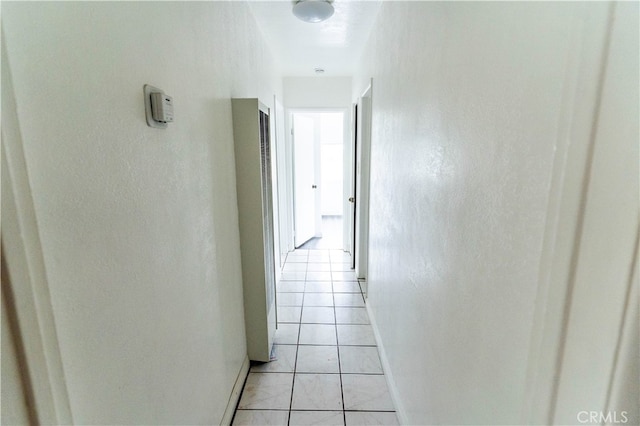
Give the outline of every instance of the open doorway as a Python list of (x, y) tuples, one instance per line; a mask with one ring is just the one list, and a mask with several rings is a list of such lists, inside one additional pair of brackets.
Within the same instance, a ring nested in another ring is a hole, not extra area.
[(292, 113), (291, 119), (292, 125), (294, 161), (293, 167), (294, 187), (294, 237), (295, 247), (301, 249), (344, 249), (343, 222), (345, 209), (344, 184), (344, 163), (343, 159), (345, 128), (345, 111), (299, 111)]

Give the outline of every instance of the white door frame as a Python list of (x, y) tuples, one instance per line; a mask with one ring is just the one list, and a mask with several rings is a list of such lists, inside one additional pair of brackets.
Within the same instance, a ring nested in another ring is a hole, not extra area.
[[(355, 270), (357, 278), (366, 280), (368, 272), (368, 250), (369, 228), (370, 171), (371, 141), (372, 109), (372, 89), (373, 81), (371, 80), (358, 101), (357, 133), (355, 166), (356, 170), (356, 219), (355, 230), (356, 234), (355, 261)], [(366, 284), (363, 289), (366, 298)]]
[[(326, 108), (286, 108), (285, 117), (285, 126), (287, 130), (286, 134), (288, 151), (287, 153), (287, 170), (288, 188), (290, 188), (287, 194), (288, 209), (291, 215), (291, 219), (289, 223), (289, 228), (290, 240), (292, 243), (291, 247), (296, 247), (293, 243), (295, 230), (295, 218), (293, 214), (294, 206), (294, 193), (293, 189), (295, 184), (294, 179), (294, 166), (293, 127), (293, 114), (298, 113), (307, 113), (311, 114), (318, 113), (343, 113), (343, 146), (350, 145), (350, 129), (349, 125), (351, 117), (349, 108), (336, 108), (328, 107)], [(343, 216), (349, 211), (348, 192), (343, 191)], [(344, 169), (343, 178), (343, 187), (345, 187), (346, 176), (351, 173), (350, 167), (349, 170)], [(343, 250), (347, 250), (347, 246), (343, 243)], [(318, 202), (318, 214), (320, 211), (320, 205)], [(351, 167), (351, 162), (344, 164)]]
[(355, 269), (355, 245), (356, 201), (356, 177), (354, 176), (356, 169), (355, 161), (356, 157), (356, 140), (359, 131), (357, 127), (358, 117), (358, 103), (353, 103), (351, 107), (350, 132), (349, 139), (345, 141), (343, 154), (344, 158), (344, 185), (343, 189), (346, 199), (344, 208), (345, 216), (343, 232), (344, 232), (344, 250), (351, 254), (351, 259), (350, 268)]
[(277, 206), (277, 233), (275, 238), (278, 243), (278, 251), (277, 256), (279, 261), (277, 267), (281, 269), (285, 261), (286, 255), (292, 248), (291, 242), (293, 237), (290, 232), (291, 214), (287, 201), (289, 196), (290, 189), (286, 171), (290, 150), (287, 144), (287, 139), (285, 135), (285, 120), (284, 107), (275, 94), (272, 118), (272, 128), (274, 153), (273, 154), (274, 172), (275, 206)]
[[(629, 5), (611, 3), (597, 6), (609, 12), (586, 7), (573, 33), (568, 64), (573, 72), (567, 72), (563, 100), (566, 109), (559, 123), (569, 123), (560, 128), (555, 150), (543, 244), (528, 361), (525, 396), (521, 424), (559, 424), (578, 423), (581, 410), (614, 415), (605, 411), (615, 407), (617, 377), (623, 374), (624, 350), (632, 340), (630, 329), (637, 325), (637, 300), (638, 236), (639, 232), (637, 188), (638, 162), (627, 162), (622, 159), (637, 158), (638, 105), (634, 95), (637, 91), (625, 89), (637, 83), (637, 71), (621, 72), (621, 53), (638, 55), (634, 48), (610, 49), (609, 44), (616, 35), (616, 27), (627, 24), (628, 40), (632, 40), (633, 25), (629, 25), (633, 13), (623, 12)], [(609, 246), (617, 248), (604, 256), (599, 256), (599, 250)], [(613, 205), (623, 213), (614, 215)], [(614, 204), (609, 198), (612, 193), (617, 197)], [(617, 54), (618, 62), (609, 60)]]
[(2, 273), (10, 279), (2, 282), (3, 292), (11, 293), (10, 301), (3, 293), (3, 303), (13, 303), (11, 309), (19, 326), (16, 336), (22, 347), (18, 357), (24, 357), (20, 361), (28, 366), (28, 373), (23, 374), (24, 385), (29, 389), (30, 416), (35, 418), (39, 424), (74, 424), (62, 361), (39, 232), (23, 148), (23, 143), (17, 112), (11, 75), (6, 55), (5, 37), (2, 41), (2, 85), (4, 92), (2, 98), (3, 122), (1, 138), (2, 178), (2, 232), (1, 237), (3, 269)]

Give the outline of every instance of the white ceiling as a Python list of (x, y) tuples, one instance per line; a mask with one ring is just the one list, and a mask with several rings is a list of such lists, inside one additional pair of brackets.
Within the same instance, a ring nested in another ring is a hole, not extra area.
[(252, 12), (270, 47), (280, 69), (284, 76), (307, 76), (316, 75), (314, 69), (318, 67), (325, 69), (325, 76), (348, 76), (354, 73), (356, 64), (367, 40), (381, 5), (381, 1), (360, 1), (338, 0), (332, 2), (336, 11), (332, 17), (321, 23), (306, 23), (296, 18), (291, 11), (295, 1), (249, 1)]

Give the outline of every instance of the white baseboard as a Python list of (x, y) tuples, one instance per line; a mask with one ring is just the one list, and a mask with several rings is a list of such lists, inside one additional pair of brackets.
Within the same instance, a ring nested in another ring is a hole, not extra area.
[(396, 415), (400, 424), (405, 425), (410, 424), (403, 404), (400, 397), (389, 363), (384, 346), (381, 339), (374, 314), (371, 309), (369, 304), (365, 304), (374, 334), (379, 353), (384, 374), (394, 406), (396, 410)]
[(239, 401), (244, 384), (247, 376), (249, 372), (250, 364), (248, 356), (246, 356), (244, 361), (239, 372), (222, 419), (220, 425), (226, 426), (230, 425), (234, 415), (237, 405)]

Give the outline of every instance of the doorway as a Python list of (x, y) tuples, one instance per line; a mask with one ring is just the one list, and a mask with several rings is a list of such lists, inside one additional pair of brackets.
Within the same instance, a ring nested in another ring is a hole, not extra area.
[(355, 269), (357, 278), (361, 280), (363, 295), (367, 298), (368, 253), (369, 219), (370, 176), (371, 136), (372, 114), (372, 80), (355, 105), (355, 115), (353, 155), (355, 159), (354, 178), (354, 196), (350, 201), (354, 202), (353, 209), (353, 250), (352, 265)]
[(343, 221), (345, 212), (344, 179), (344, 168), (345, 112), (341, 110), (317, 111), (302, 110), (291, 113), (293, 149), (294, 215), (294, 246), (299, 249), (344, 249)]

